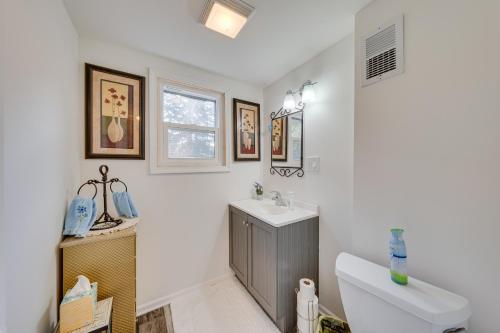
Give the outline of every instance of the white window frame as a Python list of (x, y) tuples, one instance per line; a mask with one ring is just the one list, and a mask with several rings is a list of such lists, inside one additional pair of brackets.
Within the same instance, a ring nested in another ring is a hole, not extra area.
[[(194, 80), (174, 73), (165, 73), (161, 71), (149, 69), (149, 91), (150, 155), (150, 172), (154, 174), (169, 173), (191, 173), (226, 172), (230, 171), (229, 143), (228, 138), (229, 118), (227, 113), (230, 108), (229, 90), (220, 85), (214, 84), (205, 79)], [(177, 91), (190, 95), (214, 99), (216, 104), (215, 128), (199, 126), (163, 122), (163, 92), (165, 88), (169, 91)], [(215, 159), (186, 158), (172, 159), (168, 157), (168, 128), (172, 129), (193, 130), (207, 132), (215, 132)]]

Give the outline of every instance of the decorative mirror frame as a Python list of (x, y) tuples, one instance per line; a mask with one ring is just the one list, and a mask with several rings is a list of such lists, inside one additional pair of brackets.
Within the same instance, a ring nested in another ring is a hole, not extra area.
[(272, 112), (270, 116), (271, 118), (271, 127), (273, 120), (286, 117), (296, 113), (302, 113), (301, 139), (302, 141), (301, 146), (301, 150), (300, 167), (284, 166), (273, 166), (272, 133), (271, 134), (271, 147), (270, 151), (271, 159), (271, 166), (270, 171), (271, 175), (277, 174), (283, 177), (290, 177), (296, 175), (299, 177), (303, 177), (305, 173), (303, 167), (304, 167), (303, 162), (304, 138), (304, 113), (305, 103), (299, 102), (295, 108), (290, 110), (282, 108), (275, 112)]

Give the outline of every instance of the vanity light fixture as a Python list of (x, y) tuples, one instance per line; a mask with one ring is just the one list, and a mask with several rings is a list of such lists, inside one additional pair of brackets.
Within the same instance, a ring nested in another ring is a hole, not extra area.
[(315, 94), (314, 85), (316, 83), (313, 83), (309, 80), (305, 82), (302, 87), (302, 102), (305, 103), (309, 103), (314, 101), (316, 96)]
[(203, 25), (208, 28), (234, 39), (238, 34), (246, 23), (254, 11), (254, 7), (241, 0), (208, 0), (206, 4), (200, 20)]
[[(318, 83), (313, 81), (309, 80), (304, 82), (300, 88), (296, 91), (288, 90), (285, 96), (283, 104), (283, 109), (290, 111), (294, 109), (301, 110), (303, 109), (305, 104), (315, 101), (315, 94), (314, 85)], [(300, 94), (300, 100), (297, 104), (295, 101), (295, 95)]]
[(289, 110), (294, 109), (296, 105), (295, 100), (295, 98), (292, 90), (288, 90), (285, 97), (283, 104), (283, 108), (287, 110)]

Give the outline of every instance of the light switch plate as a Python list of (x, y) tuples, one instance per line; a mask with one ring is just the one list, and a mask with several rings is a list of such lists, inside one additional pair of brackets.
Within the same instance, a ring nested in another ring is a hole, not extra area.
[(319, 173), (320, 169), (320, 157), (318, 156), (309, 156), (311, 157), (306, 157), (306, 171), (313, 173)]

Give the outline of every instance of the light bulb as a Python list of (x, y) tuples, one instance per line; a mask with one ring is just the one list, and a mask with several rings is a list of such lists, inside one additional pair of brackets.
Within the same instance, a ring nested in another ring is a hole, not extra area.
[(283, 108), (287, 110), (290, 110), (295, 108), (295, 99), (291, 90), (290, 90), (288, 91), (287, 91), (283, 104)]
[(305, 103), (309, 103), (314, 101), (316, 96), (315, 93), (315, 91), (312, 83), (309, 81), (304, 84), (302, 94), (302, 102)]

